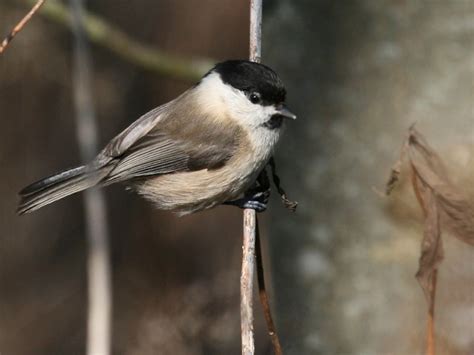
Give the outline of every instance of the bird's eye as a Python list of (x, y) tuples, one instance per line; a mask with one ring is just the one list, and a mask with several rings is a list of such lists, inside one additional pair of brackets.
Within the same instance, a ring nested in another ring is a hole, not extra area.
[(249, 97), (250, 101), (254, 104), (256, 104), (260, 103), (261, 99), (261, 95), (257, 92), (254, 92), (250, 93)]

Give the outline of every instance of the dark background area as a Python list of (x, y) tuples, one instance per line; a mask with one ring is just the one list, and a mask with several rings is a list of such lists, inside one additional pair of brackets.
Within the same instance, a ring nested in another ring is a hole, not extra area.
[[(423, 353), (426, 304), (415, 277), (422, 231), (419, 210), (406, 181), (389, 200), (373, 191), (382, 188), (408, 127), (416, 120), (419, 129), (449, 164), (453, 180), (469, 194), (474, 194), (474, 0), (400, 0), (316, 1), (264, 0), (263, 61), (279, 72), (287, 86), (289, 105), (299, 118), (290, 125), (275, 157), (288, 195), (301, 203), (295, 215), (283, 209), (276, 196), (262, 219), (266, 259), (273, 291), (271, 298), (286, 355), (329, 354), (403, 355)], [(0, 58), (0, 252), (0, 354), (82, 354), (85, 350), (87, 296), (86, 283), (86, 246), (82, 197), (78, 194), (25, 217), (16, 217), (17, 191), (38, 178), (80, 163), (76, 139), (72, 93), (72, 36), (68, 29), (38, 14)], [(236, 354), (240, 352), (239, 279), (241, 256), (241, 211), (227, 206), (181, 218), (155, 210), (151, 204), (115, 185), (106, 189), (113, 264), (113, 354)], [(248, 2), (227, 0), (151, 1), (102, 0), (89, 3), (87, 8), (139, 41), (184, 57), (201, 56), (218, 60), (248, 57)], [(94, 76), (93, 89), (102, 145), (142, 114), (176, 96), (193, 83), (141, 69), (99, 45), (91, 45)], [(441, 267), (437, 305), (437, 342), (439, 355), (474, 354), (474, 250), (445, 235), (446, 258)], [(9, 0), (0, 2), (0, 33), (7, 33), (30, 6), (24, 2)], [(256, 302), (257, 354), (272, 353), (260, 311)]]

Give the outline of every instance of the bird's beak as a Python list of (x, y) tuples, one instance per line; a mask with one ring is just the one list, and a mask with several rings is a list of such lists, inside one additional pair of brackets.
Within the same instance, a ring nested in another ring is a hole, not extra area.
[(298, 117), (290, 111), (285, 105), (282, 105), (276, 108), (276, 114), (283, 116), (282, 117), (294, 120)]

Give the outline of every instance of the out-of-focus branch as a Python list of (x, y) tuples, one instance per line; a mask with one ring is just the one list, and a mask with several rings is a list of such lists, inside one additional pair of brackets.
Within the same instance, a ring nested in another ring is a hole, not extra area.
[(17, 24), (5, 38), (0, 45), (0, 54), (2, 54), (13, 39), (16, 35), (19, 32), (23, 29), (26, 24), (30, 21), (33, 16), (41, 7), (44, 4), (45, 0), (37, 0), (32, 8)]
[[(191, 81), (198, 80), (212, 67), (215, 62), (214, 60), (205, 58), (183, 58), (143, 44), (132, 38), (100, 17), (89, 12), (84, 12), (83, 19), (84, 30), (90, 41), (108, 49), (131, 63), (160, 74)], [(70, 15), (67, 8), (63, 4), (57, 0), (48, 0), (40, 14), (60, 24), (71, 27)], [(29, 3), (35, 2), (32, 0), (23, 0)]]
[[(105, 197), (102, 190), (87, 190), (84, 195), (85, 211), (85, 221), (87, 230), (88, 248), (87, 264), (88, 280), (88, 307), (87, 330), (87, 355), (110, 355), (111, 323), (112, 295), (109, 237)], [(83, 18), (83, 0), (70, 0), (72, 19), (71, 24), (74, 35), (74, 68), (73, 76), (77, 134), (80, 151), (82, 160), (86, 163), (94, 157), (98, 147), (98, 132), (91, 91), (92, 85), (91, 67), (87, 42), (84, 35)]]

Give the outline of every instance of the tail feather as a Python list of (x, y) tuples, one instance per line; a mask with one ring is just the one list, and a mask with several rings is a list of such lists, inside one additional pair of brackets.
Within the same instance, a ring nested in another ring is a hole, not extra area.
[(81, 174), (85, 171), (85, 166), (81, 166), (76, 168), (75, 168), (64, 171), (45, 178), (31, 184), (22, 189), (19, 193), (22, 196), (26, 196), (37, 193), (51, 186), (56, 185), (58, 182), (65, 181), (69, 178), (75, 177)]
[(20, 193), (21, 198), (17, 213), (21, 215), (32, 212), (42, 207), (58, 200), (96, 185), (107, 175), (110, 170), (102, 168), (94, 171), (90, 171), (84, 166), (65, 171), (34, 183), (24, 188)]

